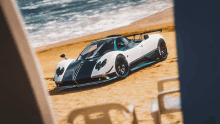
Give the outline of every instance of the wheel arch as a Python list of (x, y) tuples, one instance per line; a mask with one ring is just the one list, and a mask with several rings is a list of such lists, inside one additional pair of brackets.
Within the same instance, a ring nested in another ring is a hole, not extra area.
[(121, 56), (125, 58), (127, 60), (125, 56), (124, 55), (120, 53), (120, 54), (117, 55), (116, 58), (119, 56)]
[(99, 62), (101, 62), (105, 60), (106, 58), (107, 62), (106, 65), (101, 69), (100, 70), (96, 70), (95, 67), (96, 66), (94, 66), (91, 76), (95, 76), (105, 74), (109, 71), (109, 73), (111, 73), (115, 72), (115, 61), (118, 55), (120, 54), (124, 55), (120, 52), (118, 51), (113, 51), (109, 52), (103, 55), (97, 62), (101, 61)]
[[(123, 54), (118, 54), (115, 59), (115, 71), (119, 78), (120, 77), (120, 78), (125, 78), (129, 74), (130, 71), (130, 66), (125, 56)], [(126, 69), (128, 71), (125, 73), (125, 75), (122, 73), (123, 75), (121, 75), (119, 74), (119, 72), (117, 72), (117, 70), (116, 70), (116, 63), (117, 63), (117, 61), (121, 59), (121, 57), (124, 58), (126, 64), (125, 64), (125, 68), (128, 68)], [(126, 67), (127, 66), (127, 67)], [(120, 76), (119, 75), (120, 75)]]

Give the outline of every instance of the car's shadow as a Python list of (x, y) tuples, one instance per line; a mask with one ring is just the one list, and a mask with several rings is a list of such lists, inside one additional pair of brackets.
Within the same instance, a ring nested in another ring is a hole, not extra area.
[[(107, 86), (116, 82), (123, 80), (122, 78), (118, 78), (111, 80), (103, 83), (91, 85), (79, 87), (70, 88), (66, 89), (54, 89), (50, 91), (49, 92), (50, 95), (61, 95), (70, 93), (81, 92), (91, 90), (98, 88), (100, 88), (106, 86)], [(128, 77), (137, 72), (143, 69), (151, 66), (158, 63), (160, 61), (156, 61), (156, 62), (150, 64), (135, 70), (131, 72), (130, 73), (128, 76)]]

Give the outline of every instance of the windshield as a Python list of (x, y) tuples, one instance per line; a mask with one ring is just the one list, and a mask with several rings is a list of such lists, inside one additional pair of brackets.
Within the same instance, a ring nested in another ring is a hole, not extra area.
[(86, 59), (92, 58), (96, 56), (97, 55), (101, 55), (99, 51), (100, 51), (100, 50), (103, 46), (107, 46), (103, 44), (110, 43), (108, 42), (114, 40), (112, 39), (104, 39), (102, 40), (96, 41), (88, 45), (83, 51), (80, 55), (77, 60)]

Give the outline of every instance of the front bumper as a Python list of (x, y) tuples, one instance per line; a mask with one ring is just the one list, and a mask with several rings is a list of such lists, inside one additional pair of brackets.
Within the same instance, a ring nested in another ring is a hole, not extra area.
[[(113, 77), (112, 77), (108, 79), (98, 81), (81, 84), (75, 85), (62, 86), (54, 88), (56, 89), (65, 89), (77, 87), (88, 86), (89, 85), (98, 84), (113, 80), (119, 77), (115, 76)], [(59, 85), (60, 81), (59, 84), (57, 81), (56, 84), (58, 83)], [(61, 83), (62, 83), (62, 82), (61, 81)]]

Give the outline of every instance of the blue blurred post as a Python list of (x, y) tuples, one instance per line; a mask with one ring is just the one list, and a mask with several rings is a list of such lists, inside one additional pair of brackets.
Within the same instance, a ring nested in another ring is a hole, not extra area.
[(176, 31), (177, 45), (180, 80), (182, 103), (182, 108), (184, 119), (184, 124), (216, 124), (220, 123), (220, 96), (219, 98), (220, 90), (220, 64), (220, 42), (219, 38), (220, 20), (219, 16), (220, 8), (220, 0), (177, 0), (174, 1), (175, 5), (175, 17)]

